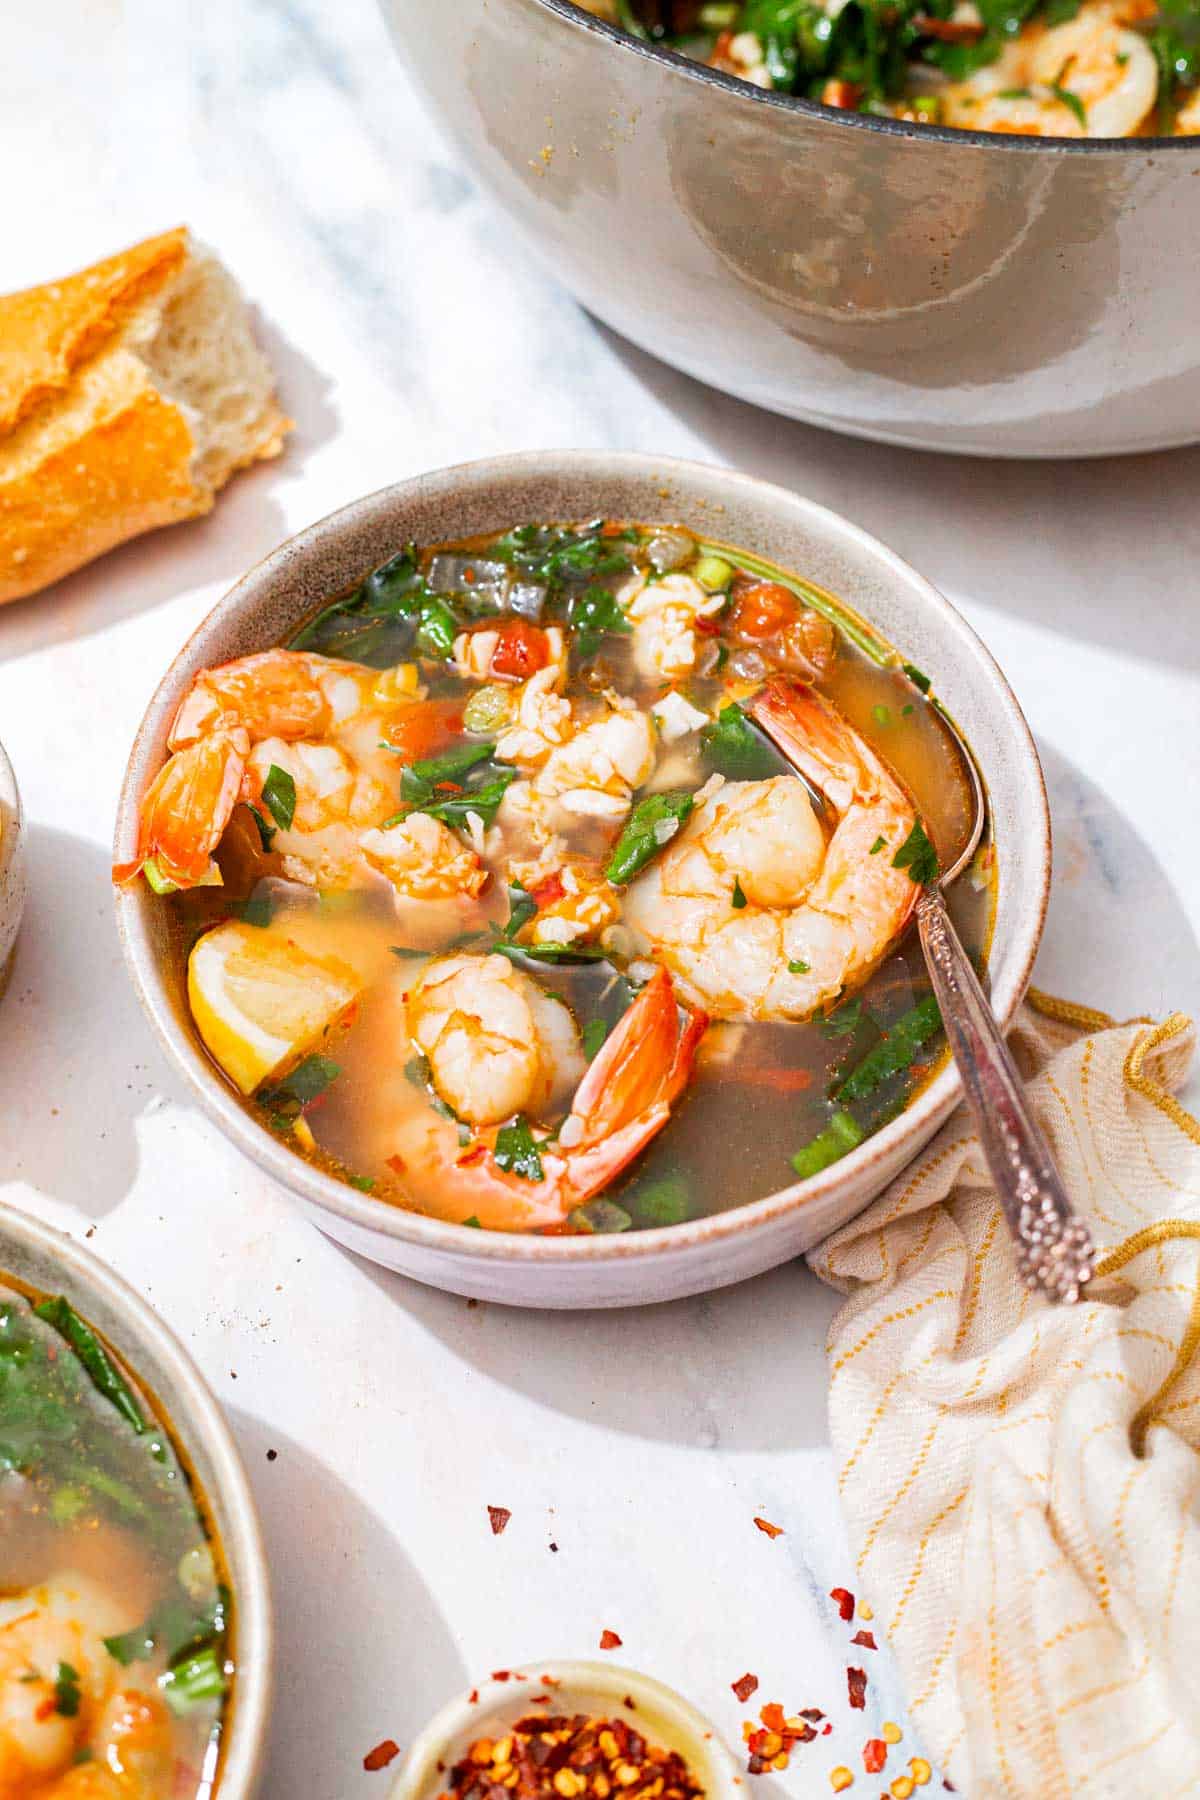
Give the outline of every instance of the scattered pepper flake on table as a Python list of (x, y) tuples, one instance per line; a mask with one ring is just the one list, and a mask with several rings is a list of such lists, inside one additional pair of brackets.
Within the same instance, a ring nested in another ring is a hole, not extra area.
[(840, 1618), (846, 1622), (853, 1620), (855, 1611), (855, 1596), (848, 1590), (839, 1587), (830, 1591), (829, 1597), (834, 1601), (838, 1608)]
[(447, 1791), (439, 1800), (488, 1800), (498, 1792), (516, 1791), (526, 1800), (607, 1800), (620, 1794), (627, 1800), (702, 1800), (703, 1789), (679, 1753), (651, 1744), (625, 1720), (575, 1716), (530, 1715), (517, 1720), (500, 1739), (482, 1737), (472, 1743), (465, 1757), (452, 1768)]
[(490, 1524), (493, 1535), (498, 1536), (502, 1534), (510, 1520), (512, 1515), (510, 1509), (500, 1506), (487, 1505), (487, 1510)]
[(863, 1759), (865, 1772), (869, 1774), (879, 1773), (883, 1769), (887, 1759), (888, 1747), (885, 1741), (879, 1738), (867, 1739), (863, 1749)]
[(753, 1522), (758, 1529), (772, 1539), (774, 1539), (783, 1534), (783, 1529), (761, 1517), (755, 1516)]
[(771, 1702), (761, 1707), (759, 1715), (761, 1728), (756, 1727), (752, 1721), (744, 1721), (742, 1729), (749, 1756), (747, 1772), (756, 1776), (772, 1771), (781, 1772), (788, 1767), (791, 1753), (796, 1745), (812, 1741), (818, 1735), (811, 1720), (824, 1716), (816, 1709), (808, 1709), (803, 1713), (787, 1716), (779, 1703)]
[(900, 1742), (903, 1734), (900, 1728), (895, 1722), (888, 1720), (881, 1725), (881, 1736), (890, 1745)]
[(877, 1644), (872, 1632), (868, 1630), (860, 1630), (850, 1641), (855, 1645), (876, 1650)]
[(847, 1673), (849, 1704), (851, 1708), (861, 1710), (865, 1709), (865, 1697), (867, 1681), (865, 1670), (854, 1667), (847, 1667)]
[(617, 1633), (605, 1627), (601, 1633), (598, 1647), (602, 1650), (609, 1650), (621, 1647), (623, 1641)]
[(390, 1738), (381, 1741), (363, 1757), (363, 1768), (369, 1772), (375, 1772), (387, 1767), (399, 1753), (399, 1745)]
[(759, 1684), (756, 1676), (748, 1672), (731, 1684), (732, 1690), (740, 1701), (745, 1703), (757, 1689)]

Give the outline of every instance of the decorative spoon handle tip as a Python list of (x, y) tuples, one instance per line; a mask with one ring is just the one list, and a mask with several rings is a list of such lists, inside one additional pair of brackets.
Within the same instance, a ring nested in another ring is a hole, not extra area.
[(972, 966), (955, 931), (940, 891), (929, 887), (918, 902), (917, 915), (921, 939), (938, 1003), (991, 1176), (1015, 1242), (1018, 1271), (1024, 1283), (1059, 1304), (1077, 1302), (1094, 1271), (1094, 1250), (1088, 1226), (1075, 1214), (1046, 1140), (1034, 1116), (1018, 1072)]

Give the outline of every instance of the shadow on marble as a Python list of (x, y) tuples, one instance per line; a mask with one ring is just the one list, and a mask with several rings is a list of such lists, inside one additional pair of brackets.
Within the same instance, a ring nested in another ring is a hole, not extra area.
[(117, 1207), (134, 1182), (138, 1161), (136, 1121), (164, 1097), (182, 1098), (136, 1001), (124, 968), (113, 915), (108, 852), (97, 845), (33, 823), (28, 828), (31, 898), (22, 926), (11, 981), (0, 1006), (5, 1060), (20, 1068), (23, 1111), (5, 1103), (2, 1133), (4, 1178), (24, 1182), (96, 1220)]
[[(388, 1778), (363, 1771), (361, 1758), (385, 1737), (407, 1746), (439, 1706), (467, 1684), (467, 1673), (446, 1624), (415, 1567), (390, 1530), (339, 1477), (291, 1439), (238, 1409), (226, 1407), (259, 1508), (270, 1570), (277, 1628), (276, 1690), (262, 1800), (342, 1800), (386, 1790)], [(410, 1444), (396, 1451), (396, 1483), (413, 1478)], [(324, 1671), (320, 1683), (296, 1681), (300, 1669)], [(354, 1762), (346, 1763), (346, 1746), (353, 1747)], [(371, 1648), (364, 1662), (362, 1644)]]
[[(680, 374), (598, 324), (595, 328), (616, 357), (664, 407), (712, 449), (712, 459), (781, 484), (844, 514), (882, 539), (952, 597), (955, 592), (1078, 638), (1177, 669), (1200, 668), (1200, 632), (1196, 629), (1192, 575), (1184, 547), (1196, 541), (1195, 495), (1200, 484), (1200, 448), (1074, 462), (1018, 461), (946, 456), (859, 440), (763, 412)], [(1147, 619), (1144, 597), (1157, 586), (1163, 597), (1162, 609)], [(1053, 606), (1045, 601), (1049, 569), (1056, 580)], [(652, 452), (656, 445), (642, 441), (635, 447)]]
[(824, 1337), (839, 1299), (798, 1261), (723, 1291), (655, 1306), (603, 1311), (540, 1311), (466, 1302), (357, 1259), (364, 1272), (454, 1354), (492, 1382), (513, 1389), (550, 1410), (621, 1433), (706, 1450), (753, 1452), (827, 1446)]
[[(329, 400), (332, 383), (269, 320), (255, 314), (255, 331), (278, 373), (281, 403), (296, 423), (280, 459), (239, 472), (218, 496), (213, 510), (202, 518), (158, 529), (113, 550), (44, 591), (0, 608), (0, 662), (85, 636), (164, 604), (187, 590), (230, 585), (292, 533), (277, 494), (281, 478), (293, 483), (302, 471), (306, 457), (334, 435), (339, 420)], [(147, 670), (147, 681), (156, 680), (162, 670)]]
[[(1200, 945), (1184, 899), (1178, 894), (1134, 820), (1124, 815), (1058, 747), (1039, 737), (1038, 746), (1046, 776), (1054, 834), (1054, 876), (1045, 932), (1034, 977), (1038, 984), (1062, 996), (1127, 1018), (1146, 1013), (1160, 1017), (1177, 1007), (1200, 1016)], [(1155, 947), (1151, 961), (1131, 954), (1131, 934)], [(1155, 971), (1147, 991), (1147, 965)]]

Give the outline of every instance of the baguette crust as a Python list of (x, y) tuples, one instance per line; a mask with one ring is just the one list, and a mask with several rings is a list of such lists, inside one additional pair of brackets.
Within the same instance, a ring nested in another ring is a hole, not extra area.
[(180, 226), (69, 277), (0, 298), (0, 433), (11, 429), (38, 406), (67, 389), (74, 369), (117, 335), (138, 307), (164, 289), (182, 270), (188, 256), (188, 232)]
[(279, 454), (291, 423), (267, 393), (232, 456), (207, 474), (199, 463), (192, 411), (162, 391), (134, 345), (160, 300), (164, 306), (192, 256), (188, 233), (183, 228), (161, 235), (57, 283), (0, 298), (0, 604), (32, 594), (129, 538), (210, 511), (216, 490), (237, 468)]

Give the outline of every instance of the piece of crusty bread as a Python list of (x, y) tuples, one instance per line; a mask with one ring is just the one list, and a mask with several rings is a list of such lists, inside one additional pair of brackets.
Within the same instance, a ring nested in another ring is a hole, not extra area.
[(156, 527), (208, 512), (218, 488), (240, 467), (278, 454), (291, 423), (275, 405), (272, 371), (251, 336), (246, 310), (233, 280), (213, 255), (194, 245), (185, 229), (153, 238), (73, 276), (0, 299), (0, 603), (33, 593), (117, 544)]

